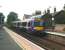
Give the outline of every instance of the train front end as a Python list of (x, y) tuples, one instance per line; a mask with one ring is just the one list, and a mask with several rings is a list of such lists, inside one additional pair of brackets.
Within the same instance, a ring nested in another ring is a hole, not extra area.
[(39, 35), (46, 35), (45, 30), (45, 21), (44, 21), (40, 18), (38, 18), (34, 20), (33, 19), (30, 31), (34, 34)]

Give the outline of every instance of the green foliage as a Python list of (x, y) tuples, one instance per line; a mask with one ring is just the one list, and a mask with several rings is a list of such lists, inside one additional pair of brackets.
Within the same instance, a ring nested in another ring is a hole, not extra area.
[(0, 23), (2, 19), (2, 25), (4, 23), (4, 19), (5, 15), (4, 17), (3, 13), (0, 13)]
[(65, 24), (65, 11), (60, 11), (55, 17), (55, 23), (58, 24)]
[(17, 13), (13, 12), (10, 12), (7, 17), (7, 24), (11, 26), (12, 21), (14, 21), (18, 20), (18, 16)]

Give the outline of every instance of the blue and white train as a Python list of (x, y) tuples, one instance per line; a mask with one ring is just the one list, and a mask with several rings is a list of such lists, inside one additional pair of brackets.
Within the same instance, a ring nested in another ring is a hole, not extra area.
[(15, 28), (23, 30), (29, 32), (31, 34), (32, 34), (45, 35), (46, 35), (45, 30), (45, 21), (43, 19), (39, 18), (33, 18), (35, 19), (31, 19), (22, 21), (13, 21), (12, 24), (14, 28), (15, 26)]

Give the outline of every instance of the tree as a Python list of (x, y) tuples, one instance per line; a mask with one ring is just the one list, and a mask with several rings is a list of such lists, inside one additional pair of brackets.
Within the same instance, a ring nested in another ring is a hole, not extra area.
[(18, 16), (17, 13), (13, 12), (10, 12), (7, 17), (7, 24), (10, 25), (11, 25), (12, 22), (18, 20)]
[(56, 25), (57, 24), (65, 24), (65, 11), (63, 10), (61, 10), (61, 11), (57, 13), (54, 17)]
[(4, 23), (4, 19), (6, 17), (2, 14), (4, 13), (0, 13), (0, 24), (3, 24)]

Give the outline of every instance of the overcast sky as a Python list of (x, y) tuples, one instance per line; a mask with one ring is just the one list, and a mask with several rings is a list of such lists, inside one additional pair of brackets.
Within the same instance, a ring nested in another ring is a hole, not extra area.
[(5, 16), (8, 15), (9, 12), (13, 11), (17, 13), (18, 13), (19, 18), (22, 19), (24, 13), (25, 14), (30, 14), (34, 12), (35, 10), (39, 10), (43, 11), (49, 7), (50, 5), (51, 9), (50, 7), (51, 11), (52, 12), (53, 12), (53, 8), (56, 7), (57, 7), (57, 11), (61, 10), (62, 8), (63, 10), (63, 5), (65, 4), (65, 0), (0, 0), (0, 12), (3, 12)]

